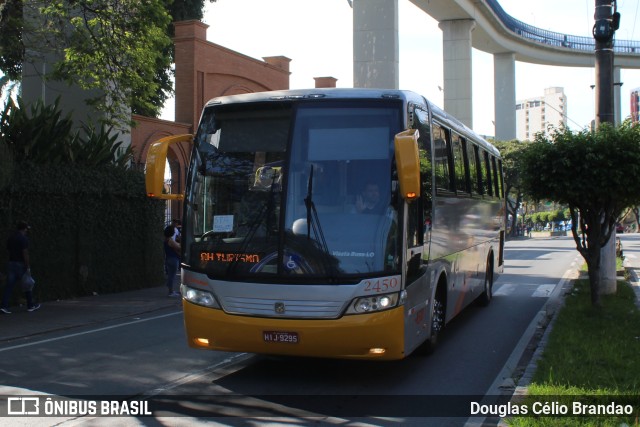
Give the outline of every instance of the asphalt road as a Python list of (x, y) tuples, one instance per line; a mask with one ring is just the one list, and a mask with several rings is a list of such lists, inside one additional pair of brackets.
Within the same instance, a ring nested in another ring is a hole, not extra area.
[[(150, 400), (153, 415), (141, 417), (13, 417), (0, 421), (4, 425), (190, 425), (201, 423), (224, 425), (344, 425), (357, 422), (367, 425), (470, 425), (495, 424), (496, 420), (474, 417), (459, 408), (459, 398), (481, 400), (487, 395), (509, 395), (526, 367), (532, 349), (529, 345), (539, 331), (541, 311), (554, 291), (580, 259), (570, 238), (516, 240), (506, 243), (506, 270), (496, 282), (493, 301), (487, 308), (471, 306), (448, 326), (436, 352), (430, 356), (413, 356), (398, 362), (365, 362), (267, 357), (193, 350), (186, 347), (180, 310), (172, 305), (146, 314), (123, 317), (104, 323), (43, 333), (21, 340), (0, 343), (0, 395), (73, 396), (102, 399), (109, 395), (115, 399)], [(212, 414), (224, 416), (212, 419)]]

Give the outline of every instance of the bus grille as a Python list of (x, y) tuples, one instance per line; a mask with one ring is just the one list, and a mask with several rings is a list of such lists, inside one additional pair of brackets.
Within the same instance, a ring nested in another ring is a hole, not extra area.
[(344, 303), (340, 301), (322, 301), (262, 299), (238, 297), (225, 297), (222, 302), (222, 306), (227, 313), (234, 314), (269, 317), (286, 318), (337, 318), (340, 316)]

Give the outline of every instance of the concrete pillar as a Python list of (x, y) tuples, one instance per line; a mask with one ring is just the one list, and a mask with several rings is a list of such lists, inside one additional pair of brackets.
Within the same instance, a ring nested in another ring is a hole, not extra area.
[(398, 0), (353, 0), (353, 45), (354, 87), (393, 89), (399, 89), (399, 47), (398, 24)]
[(472, 99), (472, 43), (471, 34), (476, 24), (474, 20), (467, 19), (444, 21), (439, 23), (439, 27), (443, 30), (444, 109), (469, 127), (473, 128)]
[(621, 123), (621, 87), (623, 82), (621, 82), (621, 67), (614, 67), (613, 71), (614, 95), (614, 124), (618, 127)]
[(515, 53), (511, 52), (494, 54), (494, 95), (495, 127), (495, 139), (504, 141), (516, 139), (516, 112), (515, 107), (516, 103), (515, 82)]

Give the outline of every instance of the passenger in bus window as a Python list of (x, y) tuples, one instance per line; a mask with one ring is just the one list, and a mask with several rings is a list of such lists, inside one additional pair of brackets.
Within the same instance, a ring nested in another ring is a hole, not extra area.
[(379, 186), (377, 184), (369, 182), (365, 186), (361, 194), (356, 197), (355, 207), (356, 213), (380, 213), (385, 209), (381, 202)]

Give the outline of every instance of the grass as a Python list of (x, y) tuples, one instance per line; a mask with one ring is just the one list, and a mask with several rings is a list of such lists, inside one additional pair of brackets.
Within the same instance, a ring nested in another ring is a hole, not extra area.
[[(520, 403), (528, 407), (528, 415), (505, 419), (509, 425), (530, 427), (547, 426), (640, 426), (640, 311), (635, 304), (636, 295), (627, 281), (618, 281), (616, 295), (602, 296), (602, 307), (591, 307), (588, 280), (576, 280), (571, 294), (566, 297), (565, 303), (556, 320), (528, 391), (528, 396)], [(571, 417), (575, 408), (571, 405), (575, 402), (606, 404), (614, 403), (629, 404), (633, 407), (632, 415), (592, 415), (581, 413)], [(566, 405), (568, 416), (540, 416), (532, 415), (534, 403), (539, 412), (545, 402)]]

